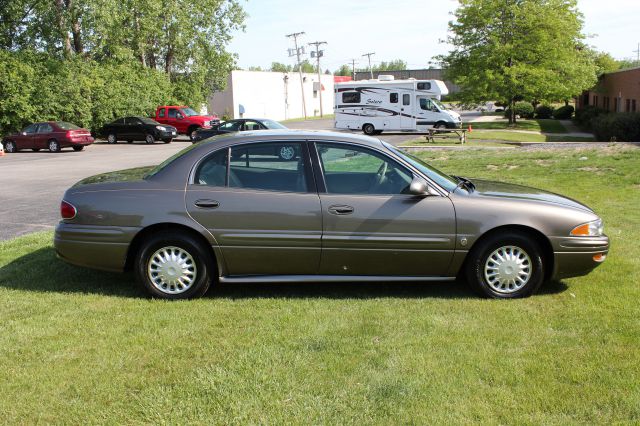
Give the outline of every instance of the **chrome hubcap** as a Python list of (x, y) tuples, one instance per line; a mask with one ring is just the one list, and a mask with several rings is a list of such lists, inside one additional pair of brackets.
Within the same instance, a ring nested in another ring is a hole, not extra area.
[(181, 248), (173, 246), (168, 246), (157, 250), (151, 257), (148, 263), (148, 276), (153, 285), (161, 292), (169, 294), (178, 294), (187, 291), (195, 282), (197, 271), (195, 262), (193, 258), (188, 252)]
[(150, 144), (154, 142), (154, 140), (152, 136), (151, 135), (147, 135), (146, 138), (146, 142)]
[(115, 143), (116, 139), (115, 135), (109, 135), (108, 138), (108, 142), (111, 143)]
[(57, 145), (55, 141), (54, 143), (53, 141), (49, 143), (49, 148), (51, 151), (55, 151), (57, 149)]
[(516, 246), (503, 246), (492, 252), (487, 259), (484, 268), (484, 275), (488, 284), (494, 291), (505, 294), (516, 292), (526, 285), (531, 276), (532, 268), (530, 257), (524, 250)]

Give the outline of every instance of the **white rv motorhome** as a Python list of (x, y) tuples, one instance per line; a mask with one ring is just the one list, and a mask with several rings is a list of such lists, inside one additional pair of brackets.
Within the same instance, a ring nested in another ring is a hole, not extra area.
[(461, 127), (460, 115), (456, 112), (449, 110), (440, 102), (441, 96), (448, 94), (448, 90), (443, 81), (437, 80), (394, 80), (394, 76), (386, 75), (380, 75), (378, 79), (370, 80), (343, 82), (335, 84), (335, 129), (342, 129), (361, 130), (368, 135), (379, 134), (385, 131), (397, 131), (416, 132), (425, 131), (431, 127), (440, 128), (457, 128)]

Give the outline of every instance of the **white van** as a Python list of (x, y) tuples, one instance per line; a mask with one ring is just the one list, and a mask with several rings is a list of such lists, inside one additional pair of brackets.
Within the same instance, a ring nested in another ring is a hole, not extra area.
[(380, 75), (378, 79), (370, 80), (343, 82), (335, 84), (335, 129), (342, 129), (361, 130), (367, 135), (379, 134), (385, 131), (420, 132), (433, 127), (438, 128), (461, 128), (461, 119), (458, 113), (448, 109), (440, 102), (441, 96), (448, 94), (448, 90), (443, 81), (437, 80), (394, 80), (394, 76), (386, 75)]

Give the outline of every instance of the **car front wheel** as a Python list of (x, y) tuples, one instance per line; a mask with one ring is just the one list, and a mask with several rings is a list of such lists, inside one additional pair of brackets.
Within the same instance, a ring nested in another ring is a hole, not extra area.
[(483, 296), (493, 298), (518, 298), (530, 296), (539, 288), (544, 279), (544, 269), (542, 252), (536, 241), (524, 235), (516, 233), (505, 233), (492, 236), (481, 242), (469, 252), (469, 258), (466, 265), (466, 274), (467, 280), (471, 287)]
[(362, 126), (364, 127), (362, 128), (363, 132), (367, 135), (374, 135), (376, 131), (376, 130), (373, 124), (368, 123)]
[(82, 151), (84, 148), (84, 146), (73, 146), (73, 150), (77, 152)]
[(190, 139), (193, 143), (194, 142), (196, 141), (197, 133), (200, 128), (198, 127), (194, 127), (196, 128), (191, 128), (189, 132)]
[(145, 137), (145, 141), (147, 144), (151, 144), (155, 143), (155, 137), (151, 134), (147, 134)]
[(187, 299), (200, 297), (206, 292), (210, 285), (214, 263), (206, 249), (198, 240), (189, 235), (168, 231), (158, 233), (154, 235), (144, 243), (136, 258), (136, 273), (138, 280), (146, 291), (153, 297), (167, 299)]

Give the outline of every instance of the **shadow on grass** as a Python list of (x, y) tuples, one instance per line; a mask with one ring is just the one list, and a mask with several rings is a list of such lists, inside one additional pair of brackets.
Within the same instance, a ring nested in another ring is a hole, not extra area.
[[(18, 258), (0, 268), (0, 287), (17, 290), (40, 292), (81, 293), (133, 298), (147, 298), (146, 294), (139, 286), (131, 273), (122, 274), (97, 271), (70, 265), (56, 258), (53, 248), (48, 247), (39, 249)], [(208, 298), (240, 299), (249, 298), (321, 298), (340, 299), (403, 298), (441, 298), (445, 299), (478, 298), (463, 281), (453, 282), (414, 282), (322, 283), (224, 284), (215, 284), (207, 294)], [(552, 282), (544, 285), (539, 294), (553, 294), (565, 291), (567, 287), (563, 282)]]

